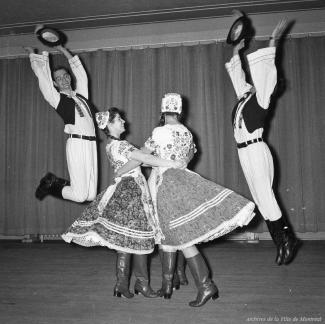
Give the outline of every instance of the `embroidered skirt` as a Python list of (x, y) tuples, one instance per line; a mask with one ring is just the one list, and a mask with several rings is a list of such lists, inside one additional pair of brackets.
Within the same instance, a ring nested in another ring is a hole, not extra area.
[(206, 179), (195, 173), (188, 170), (174, 169), (169, 169), (164, 172), (155, 167), (152, 174), (149, 185), (157, 212), (161, 228), (164, 238), (161, 242), (164, 248), (170, 250), (183, 249), (197, 243), (208, 241), (222, 236), (241, 226), (247, 225), (254, 216), (254, 203), (241, 196), (233, 191)]
[(80, 218), (79, 217), (61, 237), (67, 242), (74, 242), (80, 245), (88, 247), (93, 246), (104, 246), (122, 252), (140, 254), (148, 254), (153, 251), (155, 242), (154, 238), (155, 234), (150, 223), (151, 213), (153, 210), (153, 206), (145, 178), (142, 174), (135, 177), (124, 177), (117, 183), (113, 193), (104, 208), (99, 208), (106, 191), (101, 192), (88, 206), (83, 212)]

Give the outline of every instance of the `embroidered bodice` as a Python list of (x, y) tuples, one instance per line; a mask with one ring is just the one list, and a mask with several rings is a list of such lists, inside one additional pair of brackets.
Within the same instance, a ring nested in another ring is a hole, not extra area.
[(154, 152), (154, 154), (162, 158), (170, 160), (185, 160), (188, 158), (190, 150), (193, 149), (195, 150), (195, 145), (193, 142), (193, 137), (191, 133), (184, 125), (180, 124), (173, 125), (167, 124), (161, 127), (157, 127), (153, 130), (152, 135), (145, 143), (145, 147)]
[(136, 150), (136, 147), (124, 140), (113, 140), (113, 141), (108, 144), (107, 143), (106, 149), (107, 157), (115, 172), (121, 167), (129, 161), (129, 156), (132, 151)]

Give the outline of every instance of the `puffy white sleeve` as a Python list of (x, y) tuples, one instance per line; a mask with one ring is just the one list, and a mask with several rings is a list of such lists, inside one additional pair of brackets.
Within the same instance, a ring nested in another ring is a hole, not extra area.
[(41, 54), (35, 54), (33, 53), (29, 55), (32, 69), (38, 79), (39, 87), (45, 99), (52, 107), (56, 109), (58, 105), (60, 100), (60, 96), (59, 92), (55, 89), (52, 78), (49, 63), (49, 56), (48, 52), (44, 52)]
[(270, 102), (270, 98), (273, 92), (277, 82), (277, 72), (275, 64), (275, 59), (276, 47), (267, 47), (258, 50), (248, 55), (247, 58), (249, 66), (252, 79), (256, 90), (256, 94), (257, 100), (260, 106), (267, 110)]
[(85, 70), (78, 56), (76, 55), (69, 59), (69, 63), (72, 71), (76, 79), (76, 92), (88, 99), (88, 78)]
[(229, 62), (226, 63), (225, 66), (232, 82), (235, 91), (238, 99), (240, 99), (247, 92), (252, 88), (252, 87), (253, 86), (246, 82), (245, 75), (245, 74), (242, 68), (242, 64), (239, 55), (234, 55)]
[(154, 153), (156, 153), (157, 150), (159, 146), (157, 142), (157, 129), (159, 129), (159, 127), (158, 127), (154, 129), (151, 136), (145, 141), (144, 146), (146, 148), (150, 151)]

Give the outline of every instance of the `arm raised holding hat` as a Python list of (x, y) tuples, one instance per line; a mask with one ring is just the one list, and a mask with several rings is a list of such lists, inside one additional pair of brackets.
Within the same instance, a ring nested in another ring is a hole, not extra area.
[[(273, 93), (277, 82), (277, 70), (275, 62), (277, 43), (283, 36), (288, 26), (287, 20), (284, 19), (279, 22), (274, 29), (270, 37), (269, 46), (257, 50), (247, 55), (248, 70), (252, 81), (250, 85), (246, 82), (244, 73), (241, 67), (241, 61), (238, 53), (242, 47), (240, 42), (234, 49), (234, 55), (230, 61), (226, 63), (226, 67), (239, 100), (233, 110), (232, 118), (233, 130), (241, 166), (253, 198), (260, 212), (266, 223), (276, 247), (277, 251), (275, 262), (279, 265), (284, 264), (289, 264), (293, 259), (295, 255), (297, 247), (297, 240), (293, 231), (286, 219), (283, 215), (274, 193), (273, 188), (274, 165), (271, 152), (263, 137), (265, 123), (268, 117), (268, 111)], [(247, 92), (244, 91), (247, 87)]]
[(40, 54), (35, 53), (35, 49), (31, 47), (24, 47), (25, 51), (29, 54), (30, 61), (31, 63), (31, 67), (38, 80), (39, 86), (40, 89), (44, 98), (52, 107), (56, 109), (59, 103), (60, 99), (60, 95), (56, 89), (53, 82), (49, 62), (49, 53), (46, 51), (44, 51)]
[[(97, 159), (96, 136), (92, 113), (93, 106), (88, 99), (88, 81), (86, 73), (78, 57), (71, 54), (63, 45), (61, 41), (52, 42), (51, 36), (54, 39), (57, 33), (48, 28), (41, 36), (47, 41), (42, 43), (46, 46), (49, 41), (51, 47), (56, 49), (64, 55), (69, 63), (77, 82), (76, 91), (72, 90), (71, 75), (66, 67), (61, 67), (51, 70), (49, 59), (49, 53), (45, 51), (37, 55), (32, 47), (24, 47), (29, 55), (32, 69), (38, 80), (39, 87), (45, 100), (53, 107), (62, 119), (64, 123), (64, 131), (68, 136), (66, 147), (66, 154), (69, 173), (70, 181), (58, 177), (49, 171), (41, 180), (39, 185), (35, 193), (36, 198), (41, 200), (47, 195), (52, 195), (56, 197), (79, 202), (89, 201), (94, 199), (97, 191)], [(83, 148), (79, 145), (80, 141), (87, 141)]]
[(87, 74), (78, 56), (76, 55), (72, 55), (70, 51), (65, 47), (63, 45), (59, 45), (55, 47), (58, 51), (59, 51), (65, 56), (69, 63), (71, 69), (76, 79), (76, 87), (75, 91), (83, 96), (88, 99), (88, 79)]

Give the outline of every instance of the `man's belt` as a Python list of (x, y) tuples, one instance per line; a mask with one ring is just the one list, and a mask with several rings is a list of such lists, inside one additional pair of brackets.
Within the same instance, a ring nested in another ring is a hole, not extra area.
[(264, 141), (263, 140), (263, 138), (256, 138), (245, 142), (239, 143), (237, 143), (237, 148), (243, 148), (255, 143), (260, 142)]
[(96, 141), (96, 137), (94, 136), (88, 136), (76, 134), (68, 134), (68, 137), (71, 138), (77, 138), (90, 141)]

